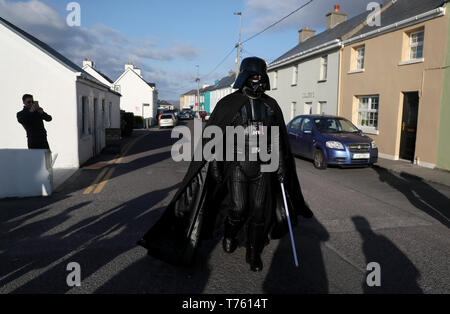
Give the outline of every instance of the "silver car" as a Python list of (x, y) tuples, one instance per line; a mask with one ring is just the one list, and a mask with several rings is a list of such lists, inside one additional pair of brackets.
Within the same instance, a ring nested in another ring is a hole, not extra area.
[(159, 127), (161, 128), (170, 127), (174, 128), (177, 124), (177, 120), (174, 115), (175, 114), (162, 114), (159, 121)]

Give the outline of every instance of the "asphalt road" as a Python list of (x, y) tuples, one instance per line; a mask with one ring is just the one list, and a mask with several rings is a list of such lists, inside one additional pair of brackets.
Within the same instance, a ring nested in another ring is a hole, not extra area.
[[(106, 169), (82, 169), (50, 198), (39, 198), (0, 200), (0, 293), (298, 293), (450, 293), (450, 233), (449, 228), (450, 188), (427, 183), (412, 177), (398, 175), (379, 168), (346, 169), (332, 168), (325, 171), (315, 170), (311, 162), (297, 159), (297, 167), (305, 197), (316, 216), (313, 220), (302, 220), (294, 232), (301, 265), (297, 270), (293, 262), (289, 238), (272, 242), (263, 253), (265, 268), (262, 273), (251, 273), (244, 259), (245, 252), (242, 248), (233, 255), (225, 255), (218, 240), (205, 243), (199, 254), (197, 266), (192, 270), (180, 269), (146, 256), (146, 251), (134, 244), (159, 217), (173, 195), (188, 166), (186, 163), (175, 163), (171, 158), (171, 130), (138, 131), (128, 142), (133, 144), (122, 159), (106, 155), (97, 160), (113, 161)], [(66, 282), (68, 264), (74, 262), (81, 266), (82, 287), (69, 287)], [(367, 287), (367, 264), (377, 262), (381, 268), (381, 287)], [(97, 185), (91, 185), (102, 175)]]

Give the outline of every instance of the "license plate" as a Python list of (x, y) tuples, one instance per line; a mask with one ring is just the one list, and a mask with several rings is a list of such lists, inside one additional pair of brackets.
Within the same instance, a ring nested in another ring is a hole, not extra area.
[(370, 159), (370, 154), (368, 153), (364, 154), (353, 154), (352, 160), (353, 159)]

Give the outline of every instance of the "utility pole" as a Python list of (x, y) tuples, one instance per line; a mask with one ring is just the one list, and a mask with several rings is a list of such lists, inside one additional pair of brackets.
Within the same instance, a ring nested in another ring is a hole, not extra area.
[(239, 49), (237, 49), (236, 70), (236, 75), (238, 75), (240, 70), (241, 49), (242, 45), (241, 41), (242, 27), (242, 12), (235, 12), (234, 15), (239, 15), (240, 17), (239, 37), (239, 40), (237, 45), (235, 46)]
[[(200, 80), (199, 69), (199, 65), (196, 65), (197, 69), (197, 76), (196, 80), (197, 84), (197, 97), (198, 105), (196, 109), (196, 111), (198, 111), (200, 106)], [(195, 105), (197, 105), (196, 103)]]

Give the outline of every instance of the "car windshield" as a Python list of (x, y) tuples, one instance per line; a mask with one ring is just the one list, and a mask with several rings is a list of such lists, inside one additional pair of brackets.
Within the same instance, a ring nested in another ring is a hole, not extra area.
[(314, 120), (315, 125), (317, 129), (318, 129), (320, 133), (360, 133), (359, 129), (355, 126), (349, 121), (345, 119), (339, 118), (319, 118)]

